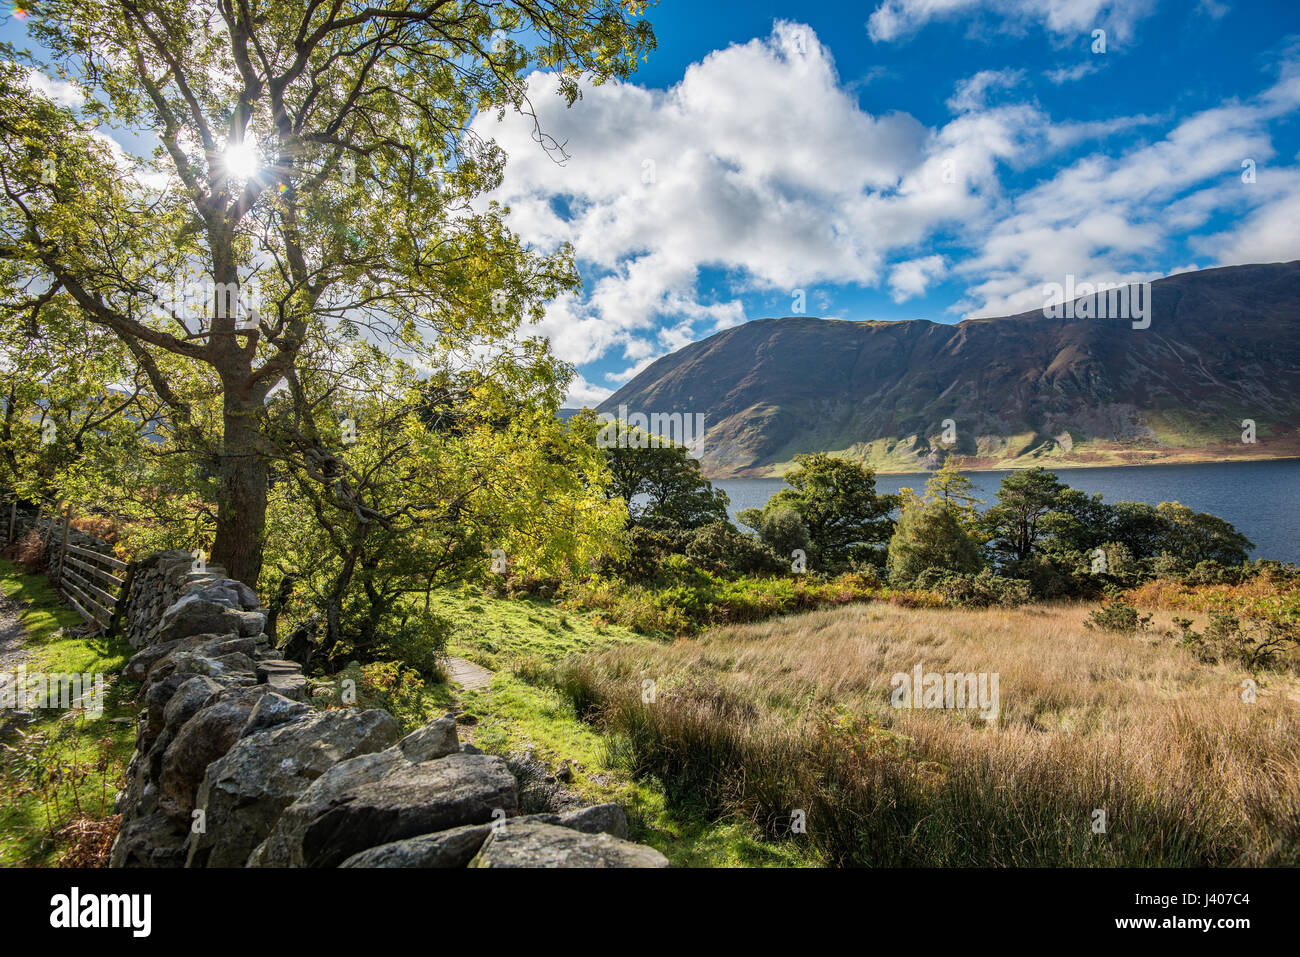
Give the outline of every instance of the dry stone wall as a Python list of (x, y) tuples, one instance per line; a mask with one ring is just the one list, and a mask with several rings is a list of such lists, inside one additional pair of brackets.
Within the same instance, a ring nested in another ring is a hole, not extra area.
[(190, 554), (171, 550), (134, 564), (121, 611), (123, 632), (137, 652), (126, 665), (124, 678), (141, 683), (136, 748), (115, 807), (122, 821), (110, 860), (113, 867), (665, 867), (668, 861), (655, 849), (627, 841), (627, 819), (618, 805), (601, 805), (555, 814), (519, 814), (518, 783), (503, 759), (460, 743), (454, 720), (445, 716), (403, 737), (391, 713), (354, 707), (315, 708), (307, 699), (308, 681), (297, 664), (281, 658), (264, 633), (265, 613), (253, 591), (214, 565), (195, 572)]

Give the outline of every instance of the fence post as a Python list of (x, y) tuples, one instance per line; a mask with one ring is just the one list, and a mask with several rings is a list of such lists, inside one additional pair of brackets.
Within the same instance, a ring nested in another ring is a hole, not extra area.
[(68, 502), (66, 506), (63, 528), (62, 539), (57, 572), (56, 575), (56, 584), (61, 590), (62, 584), (62, 575), (69, 537), (69, 531), (72, 508), (72, 503)]
[(16, 523), (17, 500), (15, 498), (11, 504), (9, 527), (7, 541), (9, 544), (13, 544)]
[(120, 588), (120, 593), (105, 631), (105, 637), (111, 637), (118, 634), (122, 619), (128, 603), (137, 565), (136, 561), (132, 560), (128, 564), (123, 577), (123, 582)]

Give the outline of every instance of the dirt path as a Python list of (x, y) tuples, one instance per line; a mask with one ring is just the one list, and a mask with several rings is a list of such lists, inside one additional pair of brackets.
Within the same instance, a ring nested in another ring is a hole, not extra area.
[(20, 622), (21, 606), (7, 596), (0, 594), (0, 675), (10, 675), (30, 657), (30, 651), (24, 647), (26, 635)]
[(488, 687), (494, 673), (463, 658), (448, 656), (447, 661), (448, 678), (450, 682), (457, 684), (464, 690), (473, 690)]
[[(9, 686), (15, 682), (17, 669), (26, 663), (30, 656), (30, 651), (25, 647), (26, 635), (20, 620), (22, 604), (0, 593), (0, 687), (9, 691)], [(30, 715), (11, 708), (0, 709), (0, 738), (8, 738), (15, 728), (20, 728), (31, 721)]]

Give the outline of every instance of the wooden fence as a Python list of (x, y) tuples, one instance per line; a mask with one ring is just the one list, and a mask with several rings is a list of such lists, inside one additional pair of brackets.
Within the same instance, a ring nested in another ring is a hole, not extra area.
[[(64, 597), (87, 622), (93, 622), (106, 632), (114, 629), (121, 602), (125, 597), (129, 582), (127, 563), (113, 556), (69, 542), (73, 507), (67, 504), (62, 515), (38, 510), (35, 525), (39, 535), (44, 522), (47, 564), (57, 587)], [(17, 505), (11, 503), (7, 540), (12, 542), (16, 539)]]

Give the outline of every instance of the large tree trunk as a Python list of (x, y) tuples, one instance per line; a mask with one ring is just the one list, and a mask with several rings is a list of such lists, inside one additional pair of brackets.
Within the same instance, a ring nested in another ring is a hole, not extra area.
[(219, 494), (216, 534), (211, 560), (223, 566), (230, 576), (256, 589), (262, 566), (268, 483), (268, 462), (262, 453), (256, 404), (240, 400), (228, 391), (225, 400), (223, 448), (220, 470), (221, 488)]

